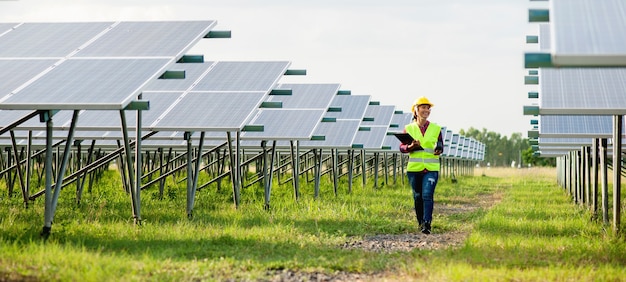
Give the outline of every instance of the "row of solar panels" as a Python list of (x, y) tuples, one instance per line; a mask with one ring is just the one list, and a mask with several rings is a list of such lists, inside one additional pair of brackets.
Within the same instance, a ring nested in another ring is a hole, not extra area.
[[(0, 125), (4, 128), (16, 124), (13, 129), (17, 144), (43, 145), (47, 136), (46, 129), (49, 125), (34, 117), (19, 124), (15, 121), (36, 111), (52, 116), (53, 137), (63, 139), (71, 127), (75, 127), (74, 140), (97, 140), (97, 145), (116, 147), (123, 134), (122, 127), (132, 135), (137, 130), (156, 133), (143, 142), (143, 147), (184, 147), (186, 134), (198, 139), (196, 132), (206, 132), (204, 146), (223, 144), (227, 132), (240, 132), (241, 147), (259, 147), (260, 140), (279, 140), (279, 146), (288, 146), (288, 141), (298, 141), (303, 148), (317, 148), (362, 149), (376, 151), (396, 151), (400, 142), (390, 133), (402, 131), (404, 125), (411, 122), (411, 114), (395, 110), (394, 106), (381, 105), (366, 95), (353, 95), (348, 91), (340, 90), (340, 84), (285, 84), (279, 82), (284, 75), (301, 75), (306, 71), (289, 69), (290, 61), (205, 61), (203, 55), (184, 55), (200, 38), (223, 37), (229, 33), (212, 30), (216, 21), (168, 21), (160, 22), (20, 23), (0, 23)], [(484, 144), (444, 129), (445, 147), (444, 156), (480, 160), (484, 157)], [(119, 115), (122, 110), (142, 108), (140, 124), (136, 115)], [(11, 144), (9, 137), (6, 133), (0, 137), (0, 143)], [(73, 124), (74, 111), (79, 111)]]
[(549, 9), (530, 9), (529, 14), (529, 21), (538, 23), (538, 36), (527, 36), (527, 43), (538, 43), (538, 51), (525, 53), (525, 65), (529, 72), (525, 79), (525, 83), (537, 89), (528, 93), (529, 98), (538, 101), (532, 105), (524, 106), (524, 114), (539, 117), (530, 122), (535, 126), (528, 133), (534, 148), (540, 156), (563, 156), (584, 146), (591, 146), (594, 138), (611, 138), (614, 132), (613, 116), (626, 114), (626, 51), (626, 23), (623, 16), (626, 12), (626, 7), (621, 0), (549, 0)]

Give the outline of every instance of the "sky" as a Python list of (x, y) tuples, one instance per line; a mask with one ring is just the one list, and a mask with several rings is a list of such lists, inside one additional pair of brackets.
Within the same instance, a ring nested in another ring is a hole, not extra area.
[(291, 61), (291, 69), (307, 69), (307, 76), (289, 76), (279, 81), (285, 83), (340, 83), (342, 90), (350, 90), (353, 95), (370, 95), (372, 100), (408, 112), (414, 100), (425, 95), (434, 105), (429, 120), (456, 132), (472, 128), (496, 132), (505, 137), (518, 132), (526, 139), (532, 117), (523, 115), (523, 106), (533, 104), (526, 93), (537, 89), (524, 84), (524, 77), (528, 72), (523, 65), (523, 53), (537, 49), (525, 43), (526, 35), (537, 35), (537, 26), (528, 22), (528, 8), (547, 8), (547, 4), (526, 0), (327, 0), (303, 1), (291, 0), (93, 0), (0, 0), (0, 22), (56, 22), (154, 20), (217, 20), (216, 30), (230, 30), (233, 36), (228, 39), (203, 39), (190, 50), (188, 54), (203, 54), (206, 61), (224, 60)]

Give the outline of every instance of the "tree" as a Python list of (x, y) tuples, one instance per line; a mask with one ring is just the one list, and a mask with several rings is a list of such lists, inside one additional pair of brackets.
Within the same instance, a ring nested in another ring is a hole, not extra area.
[(477, 140), (485, 145), (485, 153), (484, 162), (488, 163), (492, 166), (510, 166), (514, 164), (517, 166), (526, 166), (529, 164), (533, 166), (554, 166), (556, 162), (553, 158), (545, 158), (533, 156), (532, 148), (529, 143), (528, 139), (522, 137), (522, 133), (514, 133), (509, 137), (500, 135), (499, 133), (488, 131), (484, 128), (480, 130), (471, 127), (466, 130), (460, 130), (458, 134)]

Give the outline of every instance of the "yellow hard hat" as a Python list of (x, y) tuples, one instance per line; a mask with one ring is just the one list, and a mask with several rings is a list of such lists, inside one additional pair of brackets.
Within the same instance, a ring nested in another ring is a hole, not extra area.
[(424, 96), (420, 96), (422, 97), (417, 98), (413, 104), (412, 108), (413, 107), (420, 105), (425, 104), (429, 105), (431, 107), (435, 106)]

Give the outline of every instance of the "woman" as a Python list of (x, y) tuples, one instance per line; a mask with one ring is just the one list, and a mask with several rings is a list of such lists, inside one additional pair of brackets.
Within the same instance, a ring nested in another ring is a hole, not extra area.
[(412, 110), (414, 119), (412, 123), (406, 125), (404, 132), (412, 136), (414, 140), (409, 144), (400, 144), (400, 151), (403, 153), (409, 153), (409, 161), (407, 165), (407, 176), (412, 189), (415, 210), (418, 223), (422, 233), (427, 234), (431, 233), (432, 214), (434, 203), (434, 194), (438, 179), (440, 167), (439, 156), (443, 151), (443, 140), (440, 126), (434, 123), (429, 122), (428, 119), (433, 105), (426, 97), (422, 96), (417, 99), (412, 106)]

